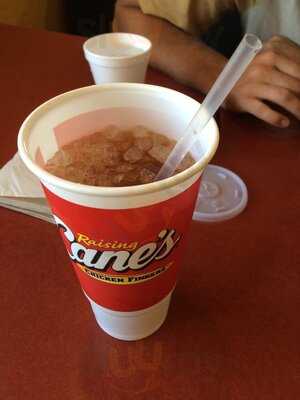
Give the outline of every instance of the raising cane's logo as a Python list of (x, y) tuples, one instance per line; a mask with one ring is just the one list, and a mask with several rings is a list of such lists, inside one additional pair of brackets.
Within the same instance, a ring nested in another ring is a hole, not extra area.
[[(76, 236), (72, 231), (61, 219), (54, 215), (54, 218), (58, 227), (62, 232), (66, 240), (67, 250), (70, 258), (80, 269), (91, 277), (98, 280), (113, 284), (123, 285), (140, 283), (153, 278), (166, 271), (173, 263), (172, 261), (151, 271), (141, 274), (136, 272), (145, 268), (155, 261), (165, 259), (172, 251), (182, 237), (173, 229), (164, 229), (159, 232), (155, 241), (144, 244), (138, 247), (138, 242), (127, 243), (98, 241), (92, 240), (87, 236), (81, 233)], [(92, 247), (98, 247), (97, 249)]]

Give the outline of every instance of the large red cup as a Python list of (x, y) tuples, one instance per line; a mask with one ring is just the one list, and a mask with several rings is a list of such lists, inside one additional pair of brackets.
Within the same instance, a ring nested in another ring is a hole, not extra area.
[(64, 180), (50, 174), (43, 169), (46, 161), (63, 145), (101, 129), (111, 123), (126, 128), (141, 124), (177, 139), (199, 107), (198, 102), (178, 92), (162, 87), (140, 84), (115, 83), (83, 88), (58, 96), (38, 107), (23, 123), (18, 138), (19, 153), (26, 166), (40, 179), (75, 271), (85, 294), (89, 300), (98, 323), (107, 333), (119, 339), (134, 340), (148, 336), (160, 327), (166, 317), (172, 292), (176, 284), (179, 266), (184, 253), (186, 232), (191, 220), (198, 191), (201, 173), (214, 154), (218, 144), (218, 129), (214, 120), (210, 121), (191, 152), (198, 162), (183, 172), (165, 180), (144, 185), (112, 188), (83, 185)]

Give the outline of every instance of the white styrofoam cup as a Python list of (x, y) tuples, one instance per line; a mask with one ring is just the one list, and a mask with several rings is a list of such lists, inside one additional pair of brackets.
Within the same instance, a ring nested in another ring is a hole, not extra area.
[(151, 42), (146, 38), (139, 35), (127, 33), (107, 33), (90, 38), (84, 43), (83, 48), (85, 57), (89, 64), (95, 83), (98, 84), (113, 82), (129, 82), (144, 83), (146, 71), (148, 65), (151, 49)]

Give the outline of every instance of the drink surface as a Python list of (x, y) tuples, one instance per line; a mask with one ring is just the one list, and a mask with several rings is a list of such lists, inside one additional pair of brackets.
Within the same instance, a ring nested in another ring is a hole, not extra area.
[[(142, 126), (136, 126), (130, 129), (123, 130), (115, 126), (111, 125), (102, 130), (68, 144), (59, 149), (47, 163), (45, 169), (50, 173), (64, 179), (74, 182), (88, 185), (97, 186), (119, 187), (143, 184), (152, 182), (174, 146), (176, 142), (161, 134), (153, 132)], [(193, 158), (188, 154), (182, 162), (175, 173), (181, 172), (191, 166), (194, 162)]]

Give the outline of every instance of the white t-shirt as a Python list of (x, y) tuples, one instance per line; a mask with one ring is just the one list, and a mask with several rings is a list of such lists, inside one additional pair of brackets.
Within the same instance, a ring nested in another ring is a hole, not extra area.
[(300, 0), (260, 0), (257, 5), (245, 12), (242, 18), (244, 27), (246, 32), (255, 34), (264, 41), (269, 39), (274, 35), (281, 35), (287, 37), (300, 45)]

